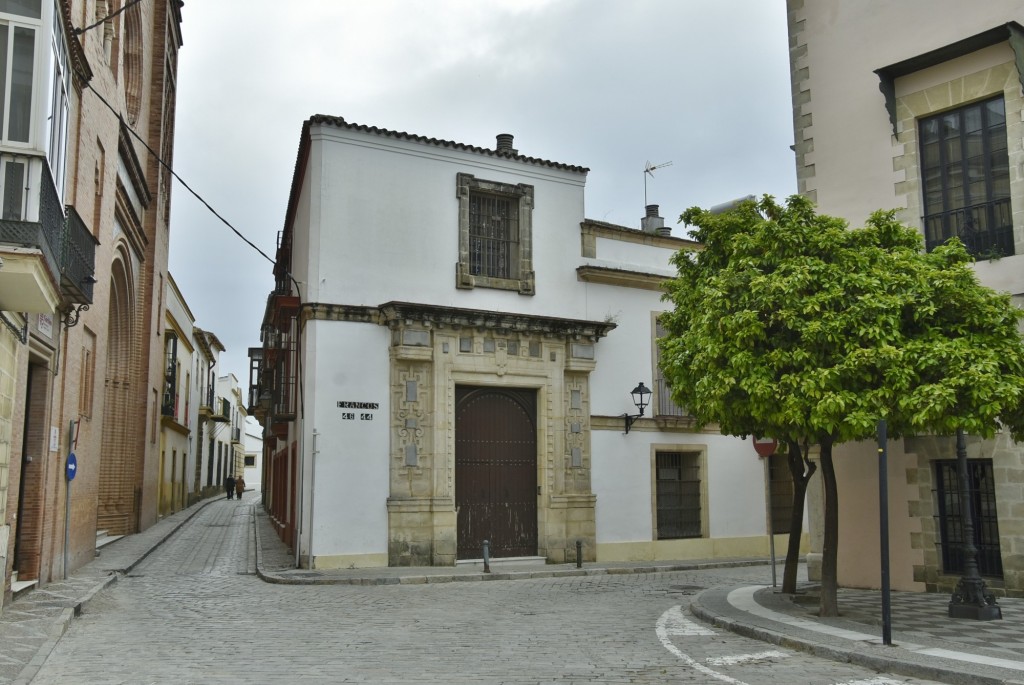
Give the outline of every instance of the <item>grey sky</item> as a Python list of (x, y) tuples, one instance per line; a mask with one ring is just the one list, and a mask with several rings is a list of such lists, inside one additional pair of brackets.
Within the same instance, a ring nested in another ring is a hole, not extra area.
[[(637, 228), (644, 211), (644, 163), (674, 162), (647, 179), (648, 202), (657, 203), (676, 236), (686, 235), (676, 219), (689, 205), (709, 206), (751, 193), (784, 196), (796, 192), (785, 5), (782, 0), (302, 0), (282, 4), (264, 0), (187, 0), (183, 10), (183, 38), (178, 77), (175, 170), (234, 226), (272, 258), (283, 222), (302, 122), (314, 113), (337, 115), (353, 122), (491, 148), (498, 133), (511, 133), (521, 154), (587, 167), (586, 217)], [(272, 283), (272, 265), (238, 238), (178, 184), (173, 191), (170, 268), (200, 327), (215, 332), (227, 348), (221, 367), (248, 384), (247, 347), (259, 345), (259, 327)]]

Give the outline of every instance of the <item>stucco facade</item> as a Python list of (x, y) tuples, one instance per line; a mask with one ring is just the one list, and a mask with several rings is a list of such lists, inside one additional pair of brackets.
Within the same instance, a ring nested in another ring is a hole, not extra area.
[[(957, 233), (977, 257), (975, 268), (981, 283), (1011, 294), (1015, 302), (1024, 303), (1024, 35), (1021, 4), (1010, 0), (968, 6), (954, 0), (917, 0), (895, 3), (879, 0), (833, 3), (792, 0), (788, 1), (797, 174), (800, 192), (815, 200), (821, 212), (845, 218), (855, 227), (877, 209), (898, 209), (899, 219), (920, 229), (930, 246)], [(889, 461), (892, 579), (894, 589), (950, 591), (959, 577), (955, 521), (947, 497), (953, 489), (944, 469), (955, 456), (953, 438), (920, 437), (890, 443)], [(1024, 595), (1024, 556), (1021, 547), (1024, 449), (1002, 433), (992, 440), (968, 439), (968, 458), (979, 475), (972, 494), (989, 566), (986, 581), (996, 594)], [(878, 587), (878, 477), (873, 445), (845, 445), (836, 450), (836, 470), (840, 491), (839, 582), (849, 586)], [(812, 548), (820, 552), (820, 493), (811, 491)], [(811, 553), (812, 575), (818, 555)]]
[[(449, 565), (484, 555), (478, 538), (500, 516), (510, 516), (516, 544), (490, 539), (492, 556), (538, 556), (553, 562), (575, 560), (578, 541), (585, 559), (668, 559), (767, 554), (764, 472), (748, 442), (694, 429), (683, 413), (657, 397), (656, 314), (664, 309), (659, 283), (672, 275), (668, 259), (678, 250), (698, 247), (657, 228), (656, 207), (642, 230), (584, 220), (585, 168), (520, 155), (505, 135), (490, 149), (357, 125), (318, 115), (305, 124), (263, 332), (263, 347), (249, 351), (254, 362), (250, 411), (266, 426), (264, 502), (301, 564), (319, 568), (397, 565)], [(673, 487), (687, 487), (685, 534), (669, 533), (664, 522), (666, 501), (655, 493)], [(629, 395), (639, 379), (655, 389), (655, 399), (626, 435), (624, 414), (638, 413)], [(488, 222), (513, 226), (494, 248), (479, 227)], [(482, 451), (512, 449), (516, 454), (489, 461)], [(478, 477), (488, 469), (521, 469), (505, 476)], [(473, 499), (475, 490), (498, 499), (486, 507)]]

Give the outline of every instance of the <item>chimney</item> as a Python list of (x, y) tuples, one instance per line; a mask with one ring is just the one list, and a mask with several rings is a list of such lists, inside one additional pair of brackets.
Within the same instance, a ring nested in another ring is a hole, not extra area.
[(658, 215), (659, 209), (659, 205), (655, 204), (650, 204), (645, 206), (646, 212), (646, 216), (641, 219), (641, 231), (648, 233), (655, 233), (661, 236), (671, 236), (671, 227), (665, 227), (663, 218)]
[(514, 136), (511, 134), (504, 133), (496, 135), (497, 143), (496, 151), (501, 154), (509, 155), (510, 156), (518, 154), (518, 150), (513, 148), (513, 142)]

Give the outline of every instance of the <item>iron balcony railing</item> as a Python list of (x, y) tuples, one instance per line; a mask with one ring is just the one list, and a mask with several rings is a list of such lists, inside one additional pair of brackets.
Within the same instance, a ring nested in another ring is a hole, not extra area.
[(976, 257), (985, 258), (994, 258), (1015, 255), (1011, 204), (1008, 198), (923, 216), (927, 251), (932, 250), (954, 236), (959, 237), (969, 252)]
[(216, 401), (212, 405), (212, 412), (211, 419), (216, 422), (226, 422), (230, 420), (231, 411), (230, 402), (225, 398), (216, 398)]
[(0, 225), (0, 242), (34, 247), (40, 250), (55, 281), (59, 280), (63, 297), (71, 304), (91, 304), (93, 299), (96, 240), (75, 210), (68, 205), (66, 215), (45, 158), (19, 155), (7, 164), (23, 164), (25, 168), (25, 194), (31, 193), (33, 181), (38, 183), (38, 220), (30, 221), (25, 219), (25, 208), (29, 205), (27, 197), (17, 197), (21, 189), (5, 188)]
[(93, 287), (96, 282), (94, 277), (95, 267), (95, 253), (98, 242), (72, 205), (67, 205), (62, 242), (60, 269), (62, 290), (66, 298), (74, 304), (91, 304), (93, 300)]
[(656, 378), (657, 401), (655, 411), (657, 416), (686, 417), (691, 416), (685, 410), (677, 405), (672, 399), (671, 387), (667, 381), (663, 378)]

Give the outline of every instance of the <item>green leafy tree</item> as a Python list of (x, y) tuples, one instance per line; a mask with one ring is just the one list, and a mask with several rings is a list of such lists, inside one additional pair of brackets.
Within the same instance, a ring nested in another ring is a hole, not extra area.
[(1010, 427), (1016, 439), (1024, 438), (1024, 347), (1018, 330), (1021, 313), (1006, 296), (979, 285), (968, 254), (957, 239), (926, 254), (918, 232), (896, 221), (893, 212), (875, 212), (861, 229), (850, 229), (842, 219), (817, 214), (808, 198), (793, 196), (782, 206), (767, 196), (718, 215), (696, 208), (685, 211), (680, 220), (692, 226), (700, 251), (678, 253), (673, 259), (679, 275), (668, 283), (666, 297), (675, 307), (660, 318), (668, 333), (661, 341), (662, 368), (673, 389), (673, 400), (692, 411), (700, 425), (716, 423), (724, 434), (742, 436), (757, 434), (776, 438), (785, 445), (795, 483), (794, 518), (783, 588), (794, 591), (805, 487), (813, 471), (807, 448), (818, 445), (825, 499), (820, 615), (837, 616), (838, 492), (832, 454), (834, 444), (873, 438), (879, 419), (886, 418), (892, 439), (910, 432), (949, 435), (959, 429), (989, 437), (1003, 424)]

